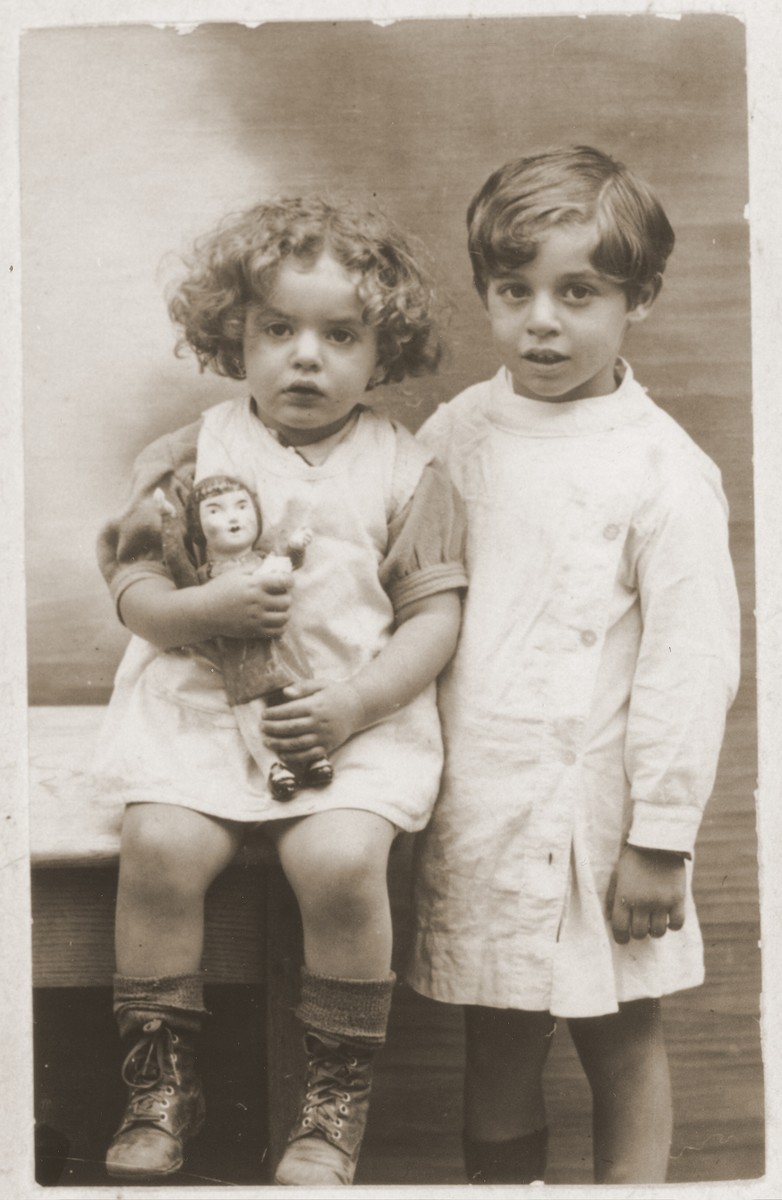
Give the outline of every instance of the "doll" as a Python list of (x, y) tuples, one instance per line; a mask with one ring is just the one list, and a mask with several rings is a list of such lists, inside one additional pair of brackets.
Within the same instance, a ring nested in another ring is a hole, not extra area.
[[(223, 475), (207, 477), (194, 486), (187, 501), (184, 532), (176, 510), (158, 487), (153, 495), (161, 520), (161, 534), (164, 562), (177, 588), (200, 584), (228, 570), (252, 569), (255, 563), (259, 572), (284, 579), (301, 566), (313, 532), (303, 527), (291, 535), (284, 555), (262, 553), (253, 548), (263, 525), (257, 496), (239, 479)], [(264, 707), (286, 700), (282, 689), (311, 675), (308, 664), (292, 639), (250, 639), (218, 638), (218, 660), (229, 702), (232, 706), (249, 751), (263, 771), (268, 757), (261, 744), (260, 727)], [(275, 800), (291, 800), (299, 786), (323, 787), (333, 779), (333, 767), (326, 756), (320, 756), (297, 774), (282, 762), (274, 762), (269, 769), (268, 786)], [(193, 558), (204, 557), (202, 564), (195, 567)]]

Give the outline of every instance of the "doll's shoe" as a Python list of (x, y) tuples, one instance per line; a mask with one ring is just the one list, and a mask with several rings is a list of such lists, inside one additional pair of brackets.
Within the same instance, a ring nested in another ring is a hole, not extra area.
[(333, 767), (329, 760), (325, 756), (308, 764), (302, 779), (303, 785), (317, 788), (327, 786), (333, 779), (334, 774)]
[(270, 768), (268, 780), (269, 787), (273, 797), (279, 801), (287, 801), (295, 795), (298, 785), (294, 773), (280, 762), (274, 762)]
[(122, 1070), (123, 1079), (130, 1089), (122, 1121), (107, 1152), (106, 1167), (111, 1177), (128, 1180), (151, 1179), (171, 1176), (183, 1165), (183, 1143), (196, 1135), (204, 1123), (205, 1107), (200, 1081), (195, 1071), (193, 1041), (190, 1035), (174, 1032), (162, 1019), (153, 1019), (143, 1025), (139, 1037), (126, 1057)]

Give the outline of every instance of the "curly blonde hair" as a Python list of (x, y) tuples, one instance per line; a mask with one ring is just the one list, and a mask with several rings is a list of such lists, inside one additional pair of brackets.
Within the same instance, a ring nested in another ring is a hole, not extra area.
[(434, 286), (410, 240), (381, 212), (360, 210), (317, 197), (292, 197), (261, 203), (240, 214), (230, 216), (195, 243), (191, 254), (184, 259), (186, 273), (168, 296), (169, 315), (181, 331), (176, 348), (177, 355), (188, 348), (194, 352), (201, 368), (235, 379), (244, 379), (243, 342), (247, 310), (264, 302), (271, 293), (279, 266), (288, 256), (311, 261), (326, 249), (348, 271), (360, 275), (357, 292), (363, 305), (363, 320), (377, 332), (378, 366), (370, 386), (435, 371), (441, 356), (441, 344), (434, 318)]

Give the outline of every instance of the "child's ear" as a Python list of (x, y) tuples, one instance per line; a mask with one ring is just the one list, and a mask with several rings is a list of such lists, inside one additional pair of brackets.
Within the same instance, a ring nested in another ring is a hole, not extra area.
[(647, 318), (662, 287), (662, 275), (657, 274), (649, 282), (638, 289), (633, 306), (628, 311), (628, 323), (639, 323)]

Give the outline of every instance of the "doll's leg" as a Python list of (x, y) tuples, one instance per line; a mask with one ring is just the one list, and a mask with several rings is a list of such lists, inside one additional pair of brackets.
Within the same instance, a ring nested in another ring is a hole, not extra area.
[(548, 1012), (527, 1011), (468, 1006), (465, 1011), (466, 1055), (465, 1072), (464, 1151), (467, 1174), (471, 1182), (496, 1184), (507, 1183), (527, 1183), (543, 1178), (546, 1158), (547, 1134), (542, 1075), (555, 1030), (554, 1020)]
[(618, 1013), (597, 1018), (570, 1020), (569, 1029), (592, 1090), (593, 1103), (594, 1182), (640, 1184), (663, 1183), (666, 1177), (672, 1133), (672, 1104), (669, 1071), (662, 1026), (661, 1005), (658, 1000), (645, 999), (621, 1005)]
[(129, 1180), (167, 1177), (182, 1167), (184, 1142), (196, 1134), (204, 1121), (204, 1100), (195, 1066), (196, 1043), (206, 1014), (200, 968), (203, 940), (203, 904), (207, 887), (235, 855), (240, 839), (240, 828), (173, 805), (132, 805), (126, 812), (122, 838), (116, 931), (117, 974), (114, 979), (114, 1011), (126, 1052), (121, 1075), (129, 1090), (124, 1115), (107, 1154), (106, 1165), (112, 1177)]
[[(328, 785), (332, 781), (334, 772), (331, 762), (324, 753), (302, 766), (298, 766), (295, 770), (283, 761), (274, 761), (269, 770), (268, 777), (269, 787), (275, 799), (284, 801), (291, 798), (300, 786), (320, 788)], [(287, 702), (287, 698), (282, 689), (264, 695), (263, 703), (266, 707)], [(258, 737), (257, 732), (251, 736)]]
[(390, 970), (392, 934), (390, 908), (386, 881), (388, 854), (396, 829), (377, 815), (361, 811), (339, 810), (308, 817), (273, 831), (282, 864), (299, 902), (304, 932), (304, 959), (301, 999), (296, 1013), (304, 1027), (307, 1076), (299, 1114), (290, 1134), (288, 1148), (276, 1170), (275, 1183), (310, 1187), (349, 1184), (353, 1179), (367, 1118), (374, 1052), (384, 1043), (395, 976)]

